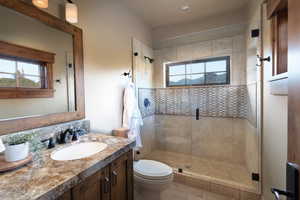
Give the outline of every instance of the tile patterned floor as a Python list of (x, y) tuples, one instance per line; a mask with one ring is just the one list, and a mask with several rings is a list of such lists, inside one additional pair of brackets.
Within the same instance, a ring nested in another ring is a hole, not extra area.
[[(161, 194), (161, 200), (233, 200), (235, 199), (231, 198), (202, 190), (191, 187), (175, 182), (173, 182), (170, 187)], [(135, 193), (135, 200), (143, 200), (143, 197), (140, 197), (139, 194)], [(157, 199), (152, 199), (155, 200)]]
[(215, 181), (217, 183), (224, 183), (228, 185), (233, 185), (240, 188), (241, 187), (245, 188), (248, 190), (253, 191), (257, 190), (258, 186), (257, 183), (252, 181), (249, 173), (246, 167), (242, 165), (232, 164), (224, 162), (205, 159), (178, 153), (157, 150), (146, 156), (145, 159), (156, 160), (167, 164), (175, 168), (181, 168), (188, 174), (195, 176), (200, 175), (198, 176), (207, 177), (211, 180)]

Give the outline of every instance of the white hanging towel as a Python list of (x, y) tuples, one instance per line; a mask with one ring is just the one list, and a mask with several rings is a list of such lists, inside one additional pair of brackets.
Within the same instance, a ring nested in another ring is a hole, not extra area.
[(0, 139), (0, 153), (4, 151), (5, 151), (5, 147), (1, 138)]
[(130, 82), (125, 89), (124, 94), (124, 100), (123, 123), (123, 127), (129, 129), (128, 138), (131, 139), (135, 139), (136, 141), (136, 147), (134, 148), (138, 149), (142, 147), (142, 144), (140, 130), (141, 126), (143, 126), (143, 122), (142, 118), (141, 113), (138, 106), (138, 102), (135, 95), (135, 88), (134, 83)]

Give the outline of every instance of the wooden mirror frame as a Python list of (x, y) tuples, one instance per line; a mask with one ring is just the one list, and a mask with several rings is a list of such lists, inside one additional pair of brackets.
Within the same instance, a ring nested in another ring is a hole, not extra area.
[(0, 0), (0, 5), (13, 10), (22, 14), (33, 18), (51, 27), (67, 33), (72, 35), (73, 39), (74, 69), (75, 67), (75, 92), (76, 112), (67, 112), (28, 117), (24, 117), (16, 119), (11, 119), (0, 121), (0, 135), (42, 127), (70, 121), (84, 119), (85, 117), (84, 79), (83, 52), (82, 30), (79, 28), (41, 10), (37, 8), (30, 4), (24, 2), (20, 0)]

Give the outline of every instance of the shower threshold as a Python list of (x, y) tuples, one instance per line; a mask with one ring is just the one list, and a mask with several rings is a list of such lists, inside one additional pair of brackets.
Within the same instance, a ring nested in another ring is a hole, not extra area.
[(175, 173), (175, 181), (177, 181), (189, 185), (200, 186), (201, 189), (211, 190), (214, 184), (217, 186), (223, 186), (231, 190), (235, 190), (239, 193), (241, 191), (248, 192), (254, 194), (259, 194), (259, 182), (252, 181), (251, 174), (244, 165), (228, 163), (228, 162), (212, 160), (175, 152), (156, 150), (147, 155), (145, 158), (146, 159), (156, 160), (167, 164), (172, 167)]

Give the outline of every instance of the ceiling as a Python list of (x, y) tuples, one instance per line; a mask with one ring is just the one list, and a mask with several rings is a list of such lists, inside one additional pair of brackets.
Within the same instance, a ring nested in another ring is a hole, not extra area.
[[(145, 22), (149, 24), (153, 28), (169, 25), (176, 24), (186, 23), (209, 18), (209, 17), (226, 14), (240, 10), (245, 8), (250, 0), (121, 0), (138, 15), (143, 18)], [(186, 12), (182, 11), (181, 7), (185, 5), (189, 5), (190, 10)]]

